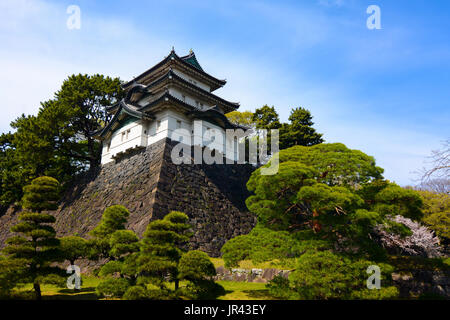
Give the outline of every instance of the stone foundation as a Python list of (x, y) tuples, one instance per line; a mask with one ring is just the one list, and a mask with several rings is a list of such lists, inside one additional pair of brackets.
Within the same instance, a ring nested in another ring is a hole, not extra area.
[[(95, 174), (79, 178), (64, 194), (59, 210), (55, 213), (56, 219), (55, 227), (59, 236), (78, 234), (83, 237), (98, 224), (105, 208), (112, 205), (124, 205), (130, 212), (128, 227), (141, 236), (150, 221), (161, 218), (172, 210), (182, 211), (189, 216), (194, 233), (189, 248), (202, 250), (214, 257), (219, 256), (222, 245), (229, 239), (249, 232), (256, 223), (256, 217), (248, 212), (245, 205), (245, 200), (249, 195), (245, 185), (253, 169), (252, 165), (204, 165), (185, 164), (177, 165), (171, 162), (170, 154), (175, 143), (167, 139), (152, 144), (145, 149), (115, 163), (106, 164)], [(17, 220), (17, 210), (10, 208), (0, 219), (0, 245), (4, 246), (4, 240), (10, 236), (9, 229)]]

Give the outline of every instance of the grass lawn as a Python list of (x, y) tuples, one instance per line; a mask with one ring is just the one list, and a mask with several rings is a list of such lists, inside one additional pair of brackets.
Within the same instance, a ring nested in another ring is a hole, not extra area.
[[(52, 285), (42, 285), (41, 287), (42, 295), (44, 300), (55, 300), (53, 299), (62, 300), (97, 300), (98, 298), (95, 292), (96, 286), (100, 283), (101, 279), (97, 277), (84, 275), (82, 277), (82, 285), (80, 290), (72, 290), (65, 288), (60, 288), (56, 286)], [(32, 290), (32, 286), (31, 284), (23, 287), (19, 291), (27, 291)]]
[(218, 298), (220, 300), (273, 300), (274, 298), (269, 296), (266, 288), (264, 283), (239, 282), (229, 281), (216, 281), (225, 288), (226, 294)]
[[(96, 287), (102, 279), (94, 276), (82, 275), (82, 286), (80, 290), (74, 290), (59, 288), (53, 285), (43, 285), (41, 288), (44, 301), (45, 300), (97, 300), (98, 298), (95, 292)], [(217, 298), (220, 300), (268, 300), (273, 299), (268, 294), (264, 283), (255, 283), (226, 281), (218, 281), (218, 283), (224, 287), (226, 294)], [(20, 288), (20, 292), (24, 292), (32, 290), (32, 284)]]

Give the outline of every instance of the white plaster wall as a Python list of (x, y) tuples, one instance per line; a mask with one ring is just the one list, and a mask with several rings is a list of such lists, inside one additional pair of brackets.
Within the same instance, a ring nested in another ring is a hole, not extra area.
[[(101, 164), (106, 163), (112, 161), (112, 156), (113, 156), (120, 152), (123, 152), (130, 148), (147, 146), (147, 136), (148, 135), (144, 134), (145, 129), (143, 124), (141, 120), (131, 123), (130, 123), (114, 132), (109, 140), (104, 141), (103, 146), (102, 153), (102, 157)], [(110, 145), (109, 150), (108, 149), (108, 144)]]
[[(118, 153), (123, 152), (130, 148), (141, 147), (145, 147), (167, 137), (175, 141), (179, 141), (189, 145), (198, 145), (207, 146), (220, 152), (225, 154), (226, 157), (234, 160), (238, 160), (238, 148), (234, 146), (232, 137), (226, 146), (226, 131), (220, 127), (207, 121), (201, 120), (191, 120), (184, 115), (173, 110), (168, 109), (155, 114), (155, 120), (145, 122), (139, 121), (129, 124), (113, 133), (111, 140), (104, 141), (103, 145), (102, 160), (102, 164), (113, 161), (112, 157)], [(201, 127), (201, 135), (194, 131), (194, 123)], [(130, 129), (127, 140), (125, 136), (122, 142), (122, 132), (125, 132)], [(107, 150), (107, 146), (110, 141), (111, 145), (109, 152)], [(157, 127), (159, 121), (159, 129)]]
[[(173, 88), (169, 88), (169, 93), (178, 99), (187, 103), (188, 104), (203, 110), (208, 108), (212, 106), (210, 104), (198, 99), (196, 99), (177, 89)], [(196, 101), (204, 105), (202, 107), (201, 105), (196, 103)], [(184, 94), (184, 99), (183, 97)]]
[(187, 81), (192, 83), (197, 86), (209, 92), (210, 92), (210, 87), (194, 78), (187, 75), (181, 71), (177, 69), (174, 68), (173, 71), (175, 74)]

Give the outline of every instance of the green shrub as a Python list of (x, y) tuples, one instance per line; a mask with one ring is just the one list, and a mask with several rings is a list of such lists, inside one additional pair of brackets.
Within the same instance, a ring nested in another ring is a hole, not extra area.
[(210, 279), (211, 277), (216, 275), (216, 271), (214, 265), (207, 254), (201, 251), (197, 250), (193, 250), (186, 253), (182, 256), (179, 262), (178, 270), (180, 279), (184, 279), (190, 281), (198, 281)]
[(190, 299), (207, 300), (211, 300), (215, 299), (220, 296), (225, 295), (226, 293), (225, 289), (219, 284), (213, 281), (209, 280), (199, 280), (194, 283), (190, 283), (185, 287), (182, 294)]
[(418, 191), (423, 198), (424, 206), (423, 213), (424, 211), (424, 218), (421, 220), (433, 230), (435, 231), (437, 236), (447, 241), (450, 241), (450, 195), (443, 193), (438, 193), (427, 191)]
[(122, 298), (124, 300), (144, 300), (149, 299), (149, 293), (147, 289), (145, 287), (141, 286), (131, 286), (133, 287), (129, 287), (125, 293)]
[(254, 264), (268, 261), (272, 261), (276, 259), (281, 260), (297, 257), (307, 250), (324, 250), (331, 247), (330, 241), (324, 239), (320, 240), (315, 239), (315, 236), (312, 230), (304, 230), (291, 233), (284, 231), (276, 231), (263, 227), (258, 224), (249, 234), (236, 237), (230, 240), (222, 247), (221, 252), (223, 253), (222, 257), (225, 262), (225, 267), (229, 268), (238, 266), (239, 261), (250, 259)]
[(290, 287), (290, 283), (288, 279), (279, 275), (273, 278), (266, 286), (268, 290), (270, 295), (277, 298), (285, 300), (288, 300), (293, 298), (293, 293)]
[(103, 281), (97, 286), (96, 291), (99, 296), (102, 296), (108, 298), (119, 298), (123, 296), (129, 287), (130, 286), (129, 282), (125, 279), (121, 278), (111, 278)]
[[(268, 286), (270, 294), (278, 298), (287, 299), (391, 299), (398, 296), (398, 290), (394, 287), (390, 285), (390, 275), (393, 270), (392, 266), (380, 263), (376, 263), (361, 259), (357, 260), (348, 258), (328, 251), (317, 252), (309, 251), (302, 255), (298, 260), (297, 267), (289, 276), (289, 280), (278, 277), (271, 281)], [(365, 272), (370, 265), (378, 265), (382, 271), (381, 280), (381, 289), (368, 290), (366, 286), (366, 282), (369, 275)]]

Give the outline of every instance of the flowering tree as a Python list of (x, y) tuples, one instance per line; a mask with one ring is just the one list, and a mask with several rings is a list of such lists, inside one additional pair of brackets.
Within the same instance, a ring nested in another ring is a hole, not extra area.
[(402, 253), (409, 255), (418, 255), (430, 258), (438, 257), (442, 255), (439, 239), (431, 230), (417, 222), (412, 221), (411, 219), (398, 215), (391, 219), (394, 222), (399, 223), (407, 227), (411, 230), (411, 234), (408, 236), (403, 236), (397, 233), (392, 232), (387, 228), (385, 224), (380, 224), (375, 227), (375, 231), (384, 247), (390, 250), (400, 251)]

